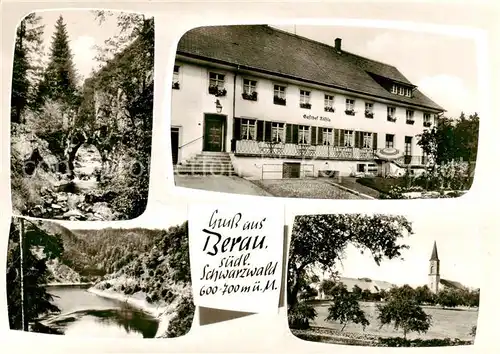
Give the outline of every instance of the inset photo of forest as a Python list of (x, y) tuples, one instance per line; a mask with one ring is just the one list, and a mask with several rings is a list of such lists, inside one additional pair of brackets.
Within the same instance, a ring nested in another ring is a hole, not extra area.
[(15, 43), (11, 97), (11, 178), (13, 211), (16, 215), (63, 220), (128, 220), (140, 216), (146, 208), (148, 195), (153, 113), (154, 73), (154, 21), (152, 17), (136, 13), (81, 10), (51, 11), (28, 14), (18, 25)]
[(14, 217), (11, 222), (7, 261), (7, 298), (10, 329), (41, 333), (90, 337), (169, 338), (182, 336), (189, 332), (193, 321), (195, 308), (192, 297), (187, 222), (175, 223), (165, 229), (136, 227), (130, 228), (109, 228), (84, 230), (70, 229), (54, 222)]

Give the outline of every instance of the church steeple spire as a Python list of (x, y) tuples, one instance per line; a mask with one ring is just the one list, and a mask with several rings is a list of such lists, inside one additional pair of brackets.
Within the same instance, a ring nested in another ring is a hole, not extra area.
[(434, 241), (433, 249), (432, 252), (431, 257), (429, 261), (429, 285), (428, 285), (430, 289), (433, 293), (437, 293), (439, 291), (440, 277), (440, 261), (438, 255), (436, 242)]
[(433, 249), (432, 252), (431, 256), (430, 261), (439, 261), (439, 257), (438, 257), (436, 241), (434, 241)]

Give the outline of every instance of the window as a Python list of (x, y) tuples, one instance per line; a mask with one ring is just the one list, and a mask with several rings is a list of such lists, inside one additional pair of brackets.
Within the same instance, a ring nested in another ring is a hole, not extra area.
[(274, 104), (285, 105), (286, 105), (286, 87), (281, 85), (274, 85)]
[(322, 137), (322, 141), (323, 145), (333, 145), (333, 128), (323, 128)]
[(411, 156), (412, 154), (412, 137), (406, 136), (405, 139), (405, 149), (404, 151), (406, 156)]
[(412, 97), (412, 88), (403, 85), (393, 84), (391, 88), (391, 93), (401, 95), (401, 96)]
[(423, 118), (423, 123), (425, 127), (430, 127), (432, 123), (431, 118), (431, 114), (429, 113), (424, 113), (423, 116), (424, 120)]
[(241, 139), (244, 140), (255, 140), (256, 136), (256, 122), (255, 120), (247, 119), (242, 119), (241, 122)]
[(374, 113), (373, 112), (373, 103), (366, 102), (365, 105), (365, 117), (369, 118), (373, 118)]
[(174, 65), (173, 77), (172, 82), (172, 88), (176, 89), (180, 89), (180, 83), (179, 76), (180, 66), (178, 65)]
[(257, 93), (256, 89), (257, 81), (248, 79), (244, 79), (243, 82), (243, 89), (242, 98), (246, 100), (257, 101)]
[(353, 99), (346, 99), (346, 110), (352, 110), (350, 111), (354, 110), (355, 100)]
[(310, 142), (310, 128), (309, 126), (299, 125), (298, 130), (298, 143), (301, 144), (309, 144)]
[(324, 96), (324, 110), (328, 112), (334, 112), (333, 103), (334, 105), (334, 96), (326, 94)]
[(257, 81), (253, 80), (245, 79), (243, 81), (243, 92), (248, 95), (251, 95), (254, 91), (255, 93), (256, 89)]
[(385, 147), (388, 148), (394, 148), (394, 135), (392, 134), (386, 134)]
[(363, 143), (362, 147), (368, 149), (372, 149), (373, 143), (373, 134), (368, 132), (364, 132), (363, 135), (363, 139), (362, 143)]
[(227, 92), (225, 88), (224, 87), (224, 81), (225, 75), (217, 73), (210, 72), (209, 75), (209, 94), (215, 95), (217, 97), (221, 96), (225, 96)]
[(406, 123), (409, 124), (413, 124), (414, 122), (414, 111), (412, 110), (406, 110)]
[(280, 143), (285, 141), (284, 132), (285, 134), (284, 123), (280, 123), (274, 122), (272, 124), (272, 129), (271, 133), (272, 137), (272, 141)]
[(225, 75), (216, 73), (210, 72), (209, 77), (209, 85), (212, 87), (216, 87), (220, 90), (224, 89), (224, 81)]
[(349, 147), (353, 147), (354, 145), (354, 132), (351, 130), (348, 130), (344, 131), (344, 146)]
[(387, 112), (388, 116), (393, 117), (395, 116), (395, 111), (396, 111), (395, 107), (387, 107)]
[(304, 90), (300, 90), (300, 107), (309, 109), (311, 108), (310, 97), (311, 92), (309, 91)]

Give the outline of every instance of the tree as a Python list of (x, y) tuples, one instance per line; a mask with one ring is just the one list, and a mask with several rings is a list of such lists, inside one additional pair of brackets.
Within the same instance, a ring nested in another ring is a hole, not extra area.
[(11, 94), (11, 121), (15, 123), (23, 123), (22, 115), (24, 111), (31, 103), (32, 88), (34, 84), (33, 74), (37, 67), (34, 55), (39, 53), (41, 49), (43, 30), (44, 26), (39, 24), (41, 17), (36, 15), (35, 13), (31, 13), (24, 18), (20, 23), (17, 29), (13, 61), (13, 70)]
[(365, 315), (364, 311), (360, 308), (357, 296), (348, 292), (344, 284), (338, 284), (332, 289), (331, 294), (333, 303), (328, 310), (329, 313), (326, 319), (328, 321), (337, 321), (344, 326), (340, 329), (343, 331), (349, 322), (362, 325), (363, 329), (370, 324)]
[(434, 304), (435, 302), (435, 297), (433, 293), (432, 293), (427, 285), (423, 285), (425, 286), (420, 286), (415, 289), (415, 295), (416, 299), (419, 304)]
[(478, 137), (479, 131), (479, 116), (475, 113), (466, 117), (463, 111), (459, 118), (455, 119), (444, 117), (437, 118), (437, 123), (432, 129), (424, 131), (419, 137), (418, 145), (422, 148), (423, 152), (430, 157), (434, 165), (440, 165), (455, 160), (462, 160), (468, 162), (471, 167), (477, 158)]
[(52, 39), (48, 64), (39, 87), (39, 103), (45, 102), (45, 100), (59, 100), (70, 106), (75, 107), (77, 103), (77, 78), (69, 43), (68, 35), (64, 21), (62, 16), (59, 16), (55, 26), (55, 30)]
[[(33, 331), (54, 333), (38, 323), (40, 316), (45, 314), (59, 311), (58, 307), (52, 304), (52, 296), (46, 292), (44, 285), (47, 281), (47, 269), (46, 260), (59, 257), (62, 251), (62, 243), (60, 235), (50, 235), (30, 222), (18, 221), (21, 219), (13, 219), (10, 230), (9, 239), (9, 247), (7, 263), (7, 288), (9, 323), (11, 329), (22, 329), (27, 330), (29, 323)], [(34, 255), (31, 250), (35, 246), (43, 246), (42, 258)], [(19, 234), (23, 234), (22, 250)], [(21, 272), (23, 276), (22, 293), (21, 290)], [(22, 317), (24, 312), (24, 324)], [(17, 224), (23, 222), (22, 226)], [(21, 265), (21, 257), (23, 260)]]
[(381, 323), (381, 327), (393, 323), (395, 330), (402, 329), (404, 338), (406, 341), (407, 333), (411, 332), (426, 333), (432, 324), (432, 316), (425, 313), (421, 306), (417, 302), (413, 293), (408, 286), (405, 286), (400, 288), (392, 289), (390, 293), (388, 301), (382, 305), (381, 304), (377, 305), (378, 315), (378, 319)]
[(342, 258), (347, 245), (351, 244), (362, 251), (370, 251), (377, 265), (385, 258), (393, 259), (401, 256), (401, 252), (409, 246), (398, 244), (398, 240), (405, 236), (405, 232), (412, 234), (412, 225), (406, 218), (399, 216), (349, 214), (334, 214), (332, 215), (309, 215), (296, 217), (292, 232), (292, 237), (290, 247), (287, 293), (287, 298), (289, 309), (298, 303), (298, 293), (304, 285), (303, 280), (307, 273), (321, 268), (331, 272), (338, 261)]
[(336, 285), (336, 282), (332, 280), (328, 279), (326, 279), (322, 281), (320, 285), (320, 291), (324, 293), (325, 295), (330, 296), (332, 295), (332, 291), (333, 291)]
[(366, 301), (370, 301), (372, 298), (372, 294), (370, 290), (368, 289), (364, 289), (361, 294), (361, 300)]
[(453, 289), (444, 289), (440, 291), (439, 291), (437, 295), (436, 302), (444, 308), (445, 307), (454, 308), (461, 305), (465, 303), (464, 299), (460, 295), (458, 291)]
[(353, 295), (354, 295), (359, 299), (361, 299), (362, 295), (362, 290), (358, 285), (354, 285), (352, 289), (352, 291)]

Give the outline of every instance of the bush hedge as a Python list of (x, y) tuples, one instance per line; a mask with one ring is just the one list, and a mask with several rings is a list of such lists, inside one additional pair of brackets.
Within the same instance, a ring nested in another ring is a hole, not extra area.
[(448, 338), (442, 339), (427, 339), (429, 340), (421, 339), (417, 339), (411, 340), (405, 339), (401, 337), (390, 337), (388, 338), (379, 338), (378, 345), (386, 347), (428, 347), (449, 346), (470, 345), (474, 343), (471, 341), (466, 341), (458, 339), (452, 339)]

